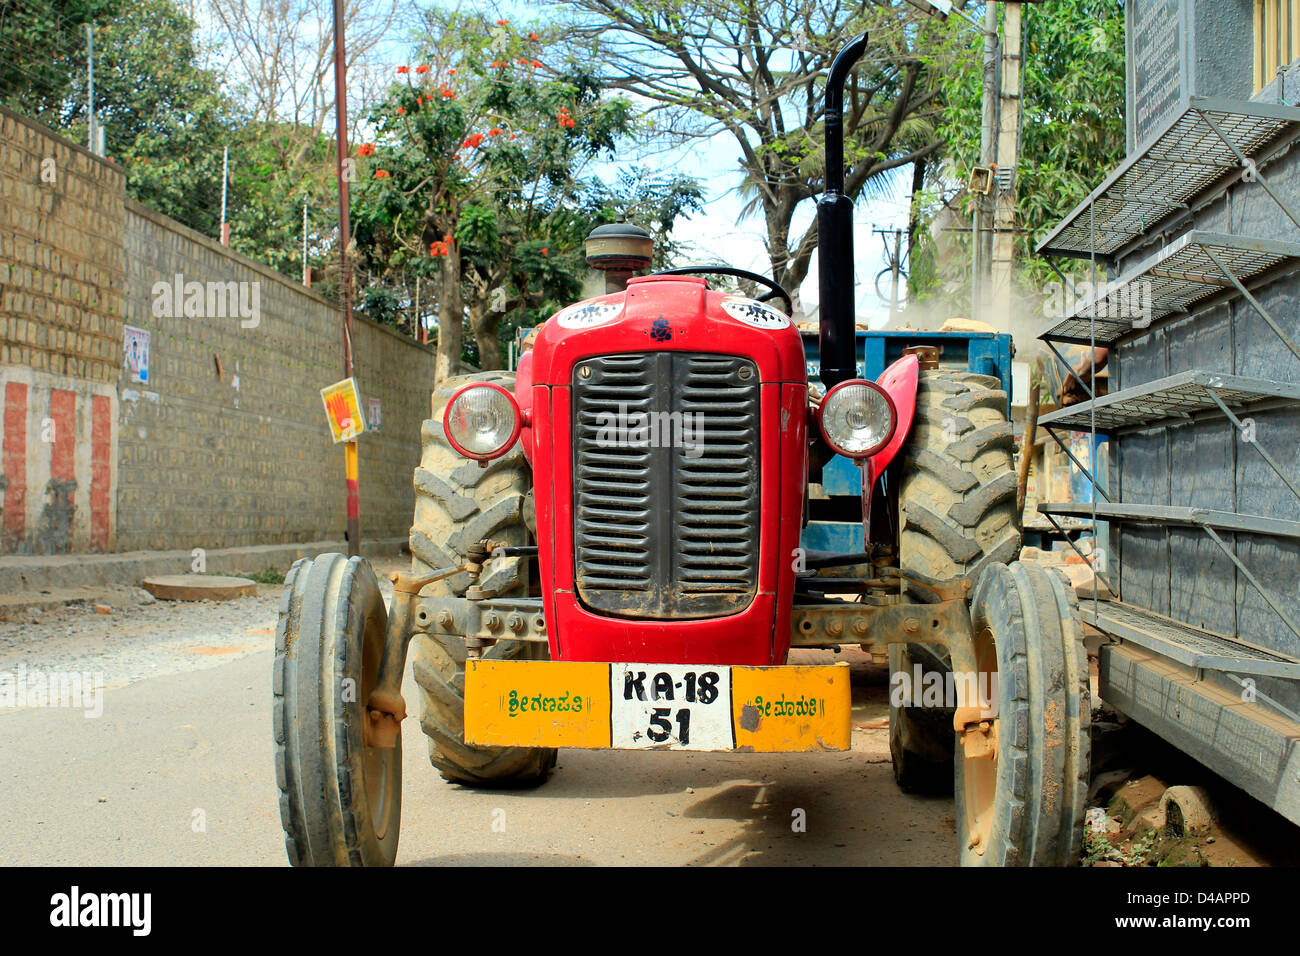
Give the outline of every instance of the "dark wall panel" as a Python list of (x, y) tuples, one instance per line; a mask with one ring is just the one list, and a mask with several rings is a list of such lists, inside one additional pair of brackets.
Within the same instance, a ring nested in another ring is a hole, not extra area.
[(1167, 533), (1165, 529), (1140, 526), (1125, 526), (1121, 532), (1121, 568), (1119, 582), (1123, 601), (1167, 615), (1170, 613)]

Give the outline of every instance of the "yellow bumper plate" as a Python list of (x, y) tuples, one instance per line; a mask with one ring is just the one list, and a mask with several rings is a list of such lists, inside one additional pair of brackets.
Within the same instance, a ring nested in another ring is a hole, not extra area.
[(850, 748), (850, 689), (848, 665), (772, 667), (473, 660), (467, 663), (465, 691), (465, 738), (471, 744), (501, 746), (774, 752), (841, 751)]

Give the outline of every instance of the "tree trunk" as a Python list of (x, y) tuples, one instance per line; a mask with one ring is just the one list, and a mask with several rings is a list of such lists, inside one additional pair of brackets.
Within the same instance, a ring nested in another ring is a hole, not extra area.
[(920, 159), (913, 163), (912, 189), (910, 199), (908, 230), (908, 247), (909, 258), (915, 246), (915, 239), (923, 211), (922, 204), (922, 195), (927, 165), (926, 160)]
[(460, 286), (460, 264), (459, 247), (453, 243), (442, 263), (442, 286), (439, 304), (438, 335), (434, 374), (434, 387), (447, 378), (460, 374), (463, 342), (464, 311)]
[(493, 311), (484, 304), (470, 305), (469, 317), (479, 352), (480, 366), (481, 370), (501, 369), (503, 365), (499, 337), (499, 324), (502, 313)]
[(784, 286), (787, 279), (791, 260), (788, 249), (789, 235), (789, 220), (790, 212), (784, 208), (784, 204), (779, 208), (769, 202), (764, 202), (764, 213), (767, 236), (767, 248), (773, 279)]

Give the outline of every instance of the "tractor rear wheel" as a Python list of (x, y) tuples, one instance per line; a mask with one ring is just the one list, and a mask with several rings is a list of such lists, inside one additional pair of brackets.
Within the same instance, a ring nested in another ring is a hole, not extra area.
[[(918, 381), (915, 418), (901, 464), (899, 561), (901, 570), (943, 580), (967, 574), (974, 578), (988, 563), (1013, 561), (1021, 546), (1020, 516), (1015, 507), (1017, 480), (1012, 451), (1012, 428), (1007, 419), (1008, 398), (998, 378), (945, 368), (921, 370)], [(899, 786), (907, 792), (943, 793), (952, 788), (952, 708), (890, 707), (890, 745), (895, 776)], [(890, 646), (891, 679), (901, 671), (910, 675), (917, 663), (924, 671), (948, 671), (947, 659), (927, 645)], [(928, 603), (936, 600), (928, 590), (904, 583), (909, 599)]]
[[(531, 502), (531, 472), (520, 445), (483, 467), (459, 454), (448, 442), (442, 426), (443, 409), (457, 390), (471, 382), (493, 382), (513, 391), (514, 375), (501, 372), (485, 372), (448, 379), (433, 393), (433, 417), (422, 425), (423, 454), (414, 476), (416, 506), (409, 540), (414, 574), (465, 563), (468, 548), (484, 540), (511, 545), (527, 545), (531, 540), (525, 514)], [(536, 784), (545, 780), (557, 757), (552, 748), (482, 747), (464, 742), (464, 693), (466, 650), (463, 641), (420, 632), (413, 639), (413, 675), (419, 687), (422, 704), (421, 726), (429, 740), (430, 760), (446, 780), (467, 785), (504, 787)], [(489, 558), (479, 576), (478, 584), (502, 597), (528, 595), (527, 559), (518, 557)], [(542, 643), (499, 641), (483, 652), (486, 659), (547, 659), (548, 647)], [(460, 574), (432, 584), (424, 593), (445, 596), (462, 596), (471, 582), (467, 574)]]
[(995, 714), (988, 720), (968, 724), (958, 743), (955, 765), (955, 801), (959, 859), (963, 866), (1066, 866), (1078, 863), (1089, 780), (1091, 699), (1088, 665), (1073, 590), (1058, 575), (1034, 563), (1017, 561), (1009, 565), (987, 564), (977, 581), (971, 606), (976, 668)]
[(290, 568), (279, 610), (273, 678), (273, 714), (276, 772), (287, 855), (294, 866), (392, 866), (397, 853), (402, 792), (400, 727), (394, 748), (369, 747), (364, 742), (365, 705), (376, 683), (385, 637), (387, 614), (374, 573), (365, 559), (326, 553), (314, 559), (301, 559)]
[[(952, 724), (953, 709), (931, 706), (895, 706), (891, 700), (889, 731), (890, 752), (896, 782), (904, 792), (922, 794), (944, 794), (952, 791), (954, 739)], [(921, 668), (920, 673), (946, 672), (949, 668), (946, 656), (941, 657), (932, 646), (915, 644), (890, 644), (888, 653), (891, 675), (905, 674), (913, 687), (913, 695), (920, 697), (923, 689), (914, 678), (917, 664)], [(891, 698), (895, 689), (891, 683)]]

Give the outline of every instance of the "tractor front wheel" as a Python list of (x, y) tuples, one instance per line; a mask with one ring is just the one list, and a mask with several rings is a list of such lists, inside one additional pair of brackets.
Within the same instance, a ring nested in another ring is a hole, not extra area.
[(273, 678), (273, 714), (276, 772), (287, 855), (294, 866), (391, 866), (395, 860), (399, 835), (402, 786), (400, 730), (394, 748), (367, 747), (364, 738), (365, 704), (377, 681), (388, 616), (374, 574), (366, 560), (334, 553), (297, 561), (289, 572), (279, 610)]
[(1077, 864), (1081, 850), (1083, 818), (1089, 781), (1091, 703), (1088, 667), (1073, 592), (1058, 576), (1035, 564), (1016, 561), (1010, 565), (988, 564), (977, 580), (971, 608), (975, 666), (981, 695), (987, 697), (988, 707), (967, 721), (956, 742), (954, 781), (958, 851), (962, 866), (1065, 866)]

